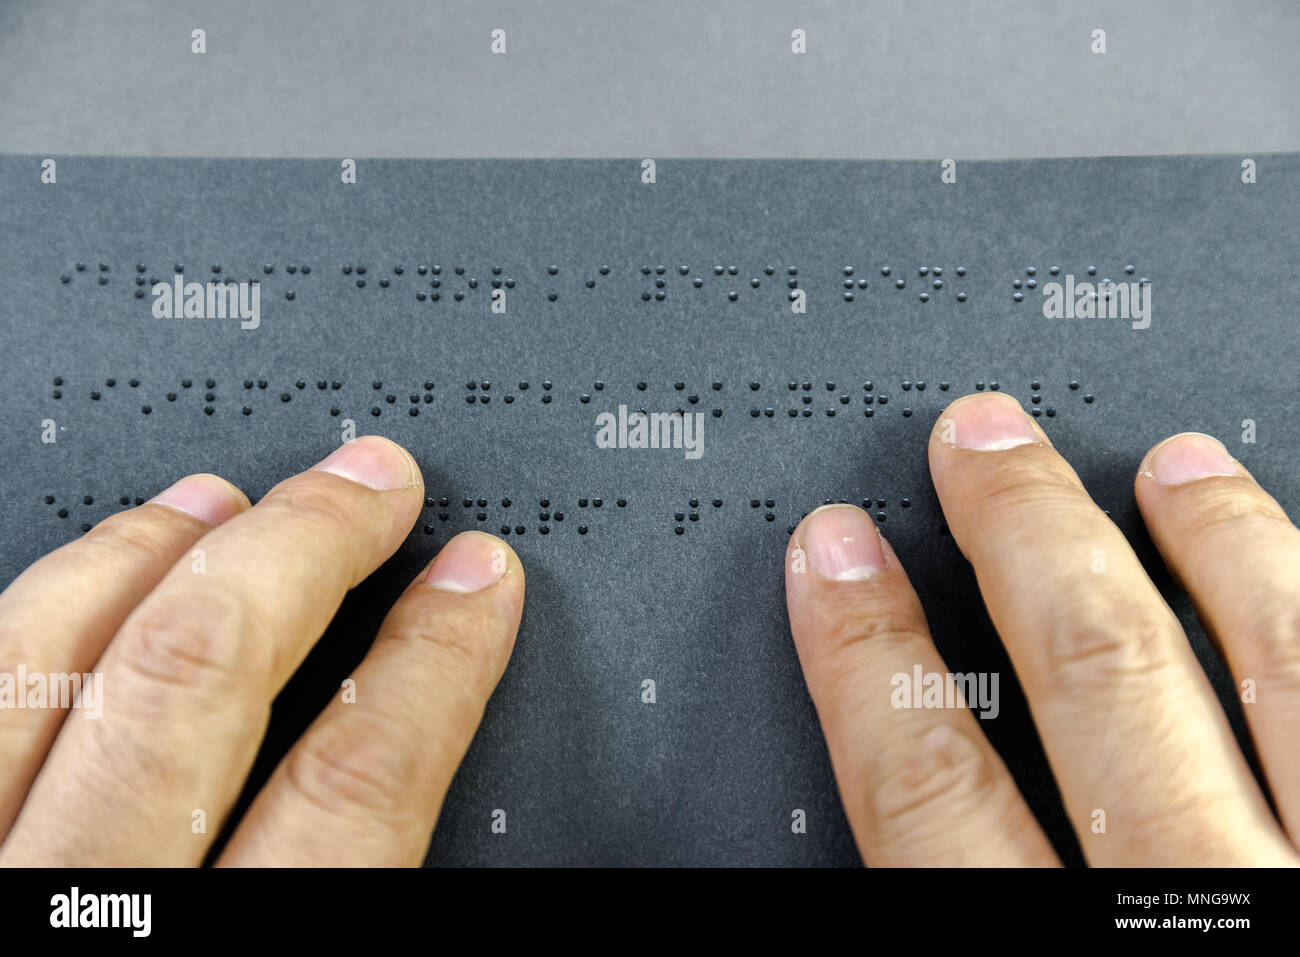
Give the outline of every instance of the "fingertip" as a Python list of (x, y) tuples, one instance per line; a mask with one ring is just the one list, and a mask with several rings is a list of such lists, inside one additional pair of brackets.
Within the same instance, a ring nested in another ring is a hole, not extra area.
[(218, 526), (251, 507), (250, 501), (242, 491), (230, 482), (212, 473), (194, 473), (183, 478), (146, 503), (166, 506), (183, 512), (211, 526)]
[(377, 491), (389, 491), (417, 489), (422, 493), (424, 484), (421, 472), (413, 457), (403, 446), (383, 436), (368, 435), (358, 437), (342, 444), (313, 468), (366, 486)]
[(1218, 439), (1204, 433), (1186, 432), (1168, 437), (1151, 448), (1144, 457), (1135, 478), (1135, 483), (1145, 477), (1160, 486), (1174, 486), (1209, 477), (1241, 477), (1243, 473), (1241, 466)]
[(474, 529), (458, 534), (448, 541), (418, 579), (421, 584), (444, 591), (459, 593), (474, 593), (497, 585), (522, 591), (524, 584), (523, 567), (516, 553), (507, 543), (493, 535)]
[(944, 409), (931, 432), (929, 448), (932, 463), (937, 451), (945, 449), (986, 452), (1004, 451), (1024, 445), (1037, 444), (1050, 444), (1045, 433), (1014, 396), (999, 391), (973, 393), (957, 398)]
[[(806, 558), (806, 569), (825, 581), (858, 581), (872, 576), (885, 568), (885, 559), (879, 532), (869, 514), (854, 504), (832, 504), (819, 507), (802, 521), (796, 532), (800, 547)], [(798, 572), (792, 566), (790, 572)]]

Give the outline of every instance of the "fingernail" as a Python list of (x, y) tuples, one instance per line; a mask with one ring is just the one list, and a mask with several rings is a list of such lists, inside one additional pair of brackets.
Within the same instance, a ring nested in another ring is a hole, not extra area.
[(423, 580), (426, 585), (442, 590), (463, 593), (476, 592), (501, 580), (508, 566), (508, 559), (505, 547), (496, 539), (489, 535), (473, 532), (465, 532), (456, 536), (446, 544), (430, 566)]
[(833, 505), (819, 507), (806, 519), (800, 536), (812, 568), (823, 579), (839, 581), (851, 581), (864, 579), (885, 566), (885, 560), (879, 534), (870, 516), (863, 510), (851, 505)]
[(377, 490), (393, 490), (409, 487), (417, 482), (417, 474), (413, 460), (401, 447), (379, 436), (364, 436), (344, 444), (317, 465), (315, 469), (331, 473)]
[(985, 451), (1005, 450), (1022, 445), (1042, 442), (1029, 418), (1014, 398), (1002, 393), (989, 393), (961, 400), (952, 405), (936, 427), (941, 441), (957, 449)]
[(1240, 474), (1233, 459), (1222, 444), (1211, 436), (1199, 433), (1184, 433), (1167, 439), (1150, 452), (1140, 471), (1162, 485), (1171, 486), (1210, 476), (1236, 476)]
[(241, 512), (246, 504), (230, 485), (215, 475), (205, 474), (196, 474), (185, 477), (152, 499), (151, 503), (165, 505), (182, 511), (210, 525), (219, 525)]

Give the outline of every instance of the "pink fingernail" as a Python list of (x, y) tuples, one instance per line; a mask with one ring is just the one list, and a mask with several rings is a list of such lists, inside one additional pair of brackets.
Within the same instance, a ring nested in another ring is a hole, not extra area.
[(952, 405), (936, 427), (941, 442), (958, 449), (988, 451), (1004, 450), (1041, 441), (1029, 418), (1014, 398), (1002, 393), (989, 393), (960, 400)]
[(821, 578), (837, 581), (861, 580), (884, 567), (885, 561), (879, 534), (870, 516), (863, 510), (851, 505), (832, 505), (821, 507), (814, 511), (803, 524), (800, 537), (813, 569)]
[(423, 580), (424, 584), (442, 590), (463, 593), (476, 592), (501, 580), (508, 567), (507, 551), (500, 541), (489, 535), (475, 532), (465, 532), (456, 536), (446, 544), (430, 566)]
[(1236, 476), (1240, 474), (1232, 457), (1217, 439), (1201, 433), (1183, 433), (1166, 440), (1154, 449), (1143, 464), (1141, 471), (1162, 485), (1171, 486), (1210, 476)]
[(241, 512), (243, 504), (222, 479), (210, 474), (196, 474), (185, 477), (152, 499), (151, 503), (165, 505), (182, 511), (210, 525), (219, 525)]
[(405, 488), (417, 483), (417, 473), (413, 460), (401, 447), (379, 436), (363, 436), (343, 445), (313, 468), (331, 473), (377, 490), (392, 490)]

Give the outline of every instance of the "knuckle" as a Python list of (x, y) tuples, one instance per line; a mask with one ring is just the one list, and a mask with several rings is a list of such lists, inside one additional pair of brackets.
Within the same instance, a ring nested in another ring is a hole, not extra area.
[(457, 679), (456, 683), (481, 691), (486, 684), (488, 692), (505, 664), (503, 657), (508, 651), (508, 644), (498, 638), (503, 629), (502, 624), (486, 610), (471, 608), (441, 609), (436, 615), (422, 614), (416, 607), (381, 630), (380, 640), (403, 642), (424, 652), (445, 672)]
[(896, 600), (868, 600), (849, 603), (835, 610), (832, 618), (824, 623), (818, 642), (818, 667), (833, 690), (840, 690), (861, 680), (862, 670), (878, 662), (916, 659), (921, 650), (932, 646), (927, 627), (917, 612), (910, 608), (902, 608)]
[(990, 473), (980, 489), (981, 509), (1022, 517), (1030, 517), (1040, 512), (1054, 513), (1063, 506), (1096, 508), (1070, 467), (1054, 452), (1013, 457)]
[(170, 699), (174, 695), (197, 697), (214, 703), (228, 697), (244, 694), (249, 675), (261, 674), (254, 644), (245, 637), (249, 632), (245, 610), (240, 602), (222, 591), (209, 594), (190, 594), (150, 599), (133, 617), (111, 646), (120, 666), (150, 690), (150, 697)]
[(267, 513), (282, 513), (298, 522), (305, 522), (313, 526), (335, 527), (344, 523), (356, 507), (355, 497), (346, 495), (338, 483), (323, 480), (323, 476), (309, 471), (282, 482), (268, 493), (256, 507)]
[(1239, 484), (1248, 481), (1243, 479), (1227, 479), (1222, 482), (1199, 483), (1204, 487), (1189, 489), (1197, 495), (1190, 516), (1184, 519), (1188, 531), (1190, 548), (1209, 554), (1232, 551), (1232, 542), (1263, 533), (1268, 534), (1284, 530), (1294, 533), (1294, 527), (1285, 513), (1273, 499), (1252, 483), (1244, 488)]
[(1044, 646), (1044, 670), (1048, 691), (1066, 694), (1098, 692), (1115, 693), (1126, 688), (1156, 680), (1175, 661), (1175, 649), (1185, 640), (1173, 618), (1156, 610), (1126, 610), (1124, 605), (1090, 597), (1060, 608), (1049, 625)]
[(1003, 797), (998, 794), (1001, 778), (988, 747), (971, 736), (979, 731), (944, 723), (899, 743), (878, 757), (872, 776), (875, 785), (869, 791), (870, 809), (869, 822), (879, 838), (893, 842), (911, 839), (938, 828), (949, 828), (952, 822), (978, 810), (985, 813)]
[(288, 788), (310, 807), (333, 817), (363, 816), (383, 822), (401, 821), (409, 815), (408, 805), (418, 776), (415, 756), (395, 746), (390, 733), (372, 722), (360, 720), (350, 723), (346, 730), (333, 723), (321, 724), (304, 737), (285, 759), (284, 779)]
[(1254, 678), (1258, 684), (1289, 693), (1300, 692), (1300, 608), (1287, 607), (1255, 612), (1252, 622), (1238, 640), (1239, 648), (1230, 649), (1230, 655), (1240, 663), (1238, 679)]
[(15, 675), (20, 673), (20, 668), (28, 674), (46, 672), (47, 656), (41, 651), (45, 645), (37, 632), (19, 624), (11, 618), (0, 618), (0, 675)]
[(198, 521), (187, 517), (183, 513), (160, 505), (147, 508), (143, 507), (115, 514), (94, 526), (81, 540), (87, 546), (105, 551), (109, 557), (119, 561), (122, 557), (167, 558), (176, 549), (169, 544), (169, 533), (178, 521)]

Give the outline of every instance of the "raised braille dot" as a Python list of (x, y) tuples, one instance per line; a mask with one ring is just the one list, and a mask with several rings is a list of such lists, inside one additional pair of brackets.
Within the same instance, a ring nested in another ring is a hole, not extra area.
[(150, 414), (152, 411), (152, 406), (148, 405), (144, 405), (142, 408), (142, 414)]
[(69, 513), (66, 508), (60, 508), (56, 514), (60, 518), (67, 518)]
[(1094, 266), (1089, 266), (1087, 270), (1088, 275), (1096, 275), (1098, 269)]
[(542, 402), (545, 404), (550, 404), (552, 401), (552, 396), (549, 394), (544, 394), (542, 397)]
[(1068, 384), (1068, 387), (1072, 390), (1079, 390), (1080, 386), (1079, 382), (1075, 380), (1071, 380)]
[(1095, 402), (1095, 396), (1089, 393), (1083, 396), (1084, 402), (1090, 404)]
[(1017, 302), (1021, 302), (1024, 298), (1022, 293), (1016, 292), (1013, 296), (1013, 300)]
[(552, 389), (552, 382), (549, 380), (544, 380), (542, 383), (543, 390), (548, 390), (548, 391)]

